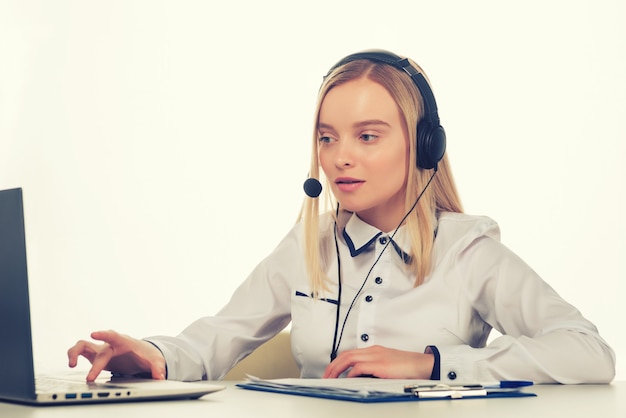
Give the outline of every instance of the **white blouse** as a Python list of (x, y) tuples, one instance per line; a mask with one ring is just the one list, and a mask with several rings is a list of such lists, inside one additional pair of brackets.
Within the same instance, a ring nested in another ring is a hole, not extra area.
[[(443, 212), (438, 218), (431, 273), (422, 286), (414, 287), (414, 277), (406, 270), (404, 258), (410, 251), (408, 231), (402, 226), (384, 251), (389, 236), (350, 214), (339, 222), (346, 228), (337, 232), (342, 280), (340, 316), (337, 335), (342, 337), (339, 351), (378, 345), (407, 351), (424, 352), (427, 346), (435, 346), (440, 354), (440, 375), (442, 382), (464, 381), (531, 380), (537, 383), (606, 383), (614, 379), (615, 355), (594, 326), (574, 307), (565, 301), (524, 262), (500, 242), (498, 225), (490, 218)], [(337, 257), (333, 235), (335, 226), (331, 214), (324, 214), (320, 220), (320, 234), (327, 273), (333, 283), (329, 291), (316, 298), (312, 297), (303, 257), (304, 235), (301, 223), (295, 226), (268, 257), (261, 262), (235, 292), (230, 301), (217, 315), (196, 320), (177, 337), (153, 337), (148, 339), (162, 351), (167, 363), (168, 380), (219, 380), (240, 360), (291, 323), (292, 352), (305, 378), (321, 377), (329, 363), (336, 323), (338, 291)], [(502, 334), (486, 345), (492, 327)], [(349, 306), (354, 302), (342, 334), (341, 329)]]

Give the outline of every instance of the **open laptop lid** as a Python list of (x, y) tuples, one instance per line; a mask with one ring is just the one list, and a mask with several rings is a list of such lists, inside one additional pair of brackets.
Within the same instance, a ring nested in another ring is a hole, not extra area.
[(96, 387), (81, 381), (79, 387), (69, 392), (37, 392), (35, 382), (27, 267), (22, 189), (0, 190), (0, 400), (42, 405), (57, 404), (70, 404), (98, 402), (123, 402), (147, 400), (191, 399), (224, 389), (225, 386), (205, 383), (144, 380), (133, 379), (104, 382)]
[(35, 399), (35, 389), (28, 282), (25, 237), (22, 192), (20, 188), (0, 191), (0, 353), (0, 399), (9, 399), (20, 400)]

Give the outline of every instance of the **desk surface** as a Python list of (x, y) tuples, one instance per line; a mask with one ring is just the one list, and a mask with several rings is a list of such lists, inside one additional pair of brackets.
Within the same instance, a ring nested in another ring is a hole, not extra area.
[(135, 403), (34, 407), (0, 402), (0, 417), (22, 418), (53, 417), (83, 417), (148, 416), (154, 418), (180, 416), (187, 418), (200, 417), (265, 417), (278, 418), (337, 417), (356, 416), (363, 418), (387, 416), (400, 417), (444, 417), (483, 418), (491, 416), (522, 417), (541, 417), (554, 416), (572, 418), (582, 417), (626, 418), (626, 380), (606, 385), (583, 385), (579, 386), (539, 385), (532, 388), (537, 397), (494, 399), (445, 400), (441, 401), (366, 404), (245, 390), (234, 386), (236, 382), (219, 382), (227, 386), (226, 390), (208, 395), (198, 400), (146, 402)]

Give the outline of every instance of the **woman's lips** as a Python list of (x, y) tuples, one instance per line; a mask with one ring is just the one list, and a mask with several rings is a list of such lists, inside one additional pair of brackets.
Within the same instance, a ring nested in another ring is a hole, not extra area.
[(338, 189), (343, 192), (352, 192), (356, 190), (362, 186), (365, 182), (361, 180), (353, 178), (338, 178), (334, 181)]

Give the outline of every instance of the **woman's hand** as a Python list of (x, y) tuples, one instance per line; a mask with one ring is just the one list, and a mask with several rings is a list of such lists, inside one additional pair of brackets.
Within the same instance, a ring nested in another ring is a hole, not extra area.
[(371, 376), (381, 378), (410, 379), (430, 379), (434, 363), (434, 355), (404, 351), (378, 346), (373, 346), (366, 348), (343, 351), (327, 366), (323, 378), (336, 378), (349, 369), (346, 377)]
[(153, 379), (161, 380), (165, 379), (166, 367), (165, 360), (159, 349), (150, 343), (111, 331), (99, 331), (91, 334), (92, 338), (103, 342), (103, 344), (97, 344), (92, 342), (81, 340), (68, 350), (69, 366), (73, 368), (77, 365), (78, 357), (83, 356), (93, 365), (87, 375), (86, 380), (91, 383), (96, 379), (102, 370), (106, 370), (123, 374), (133, 375), (140, 373), (150, 373)]

